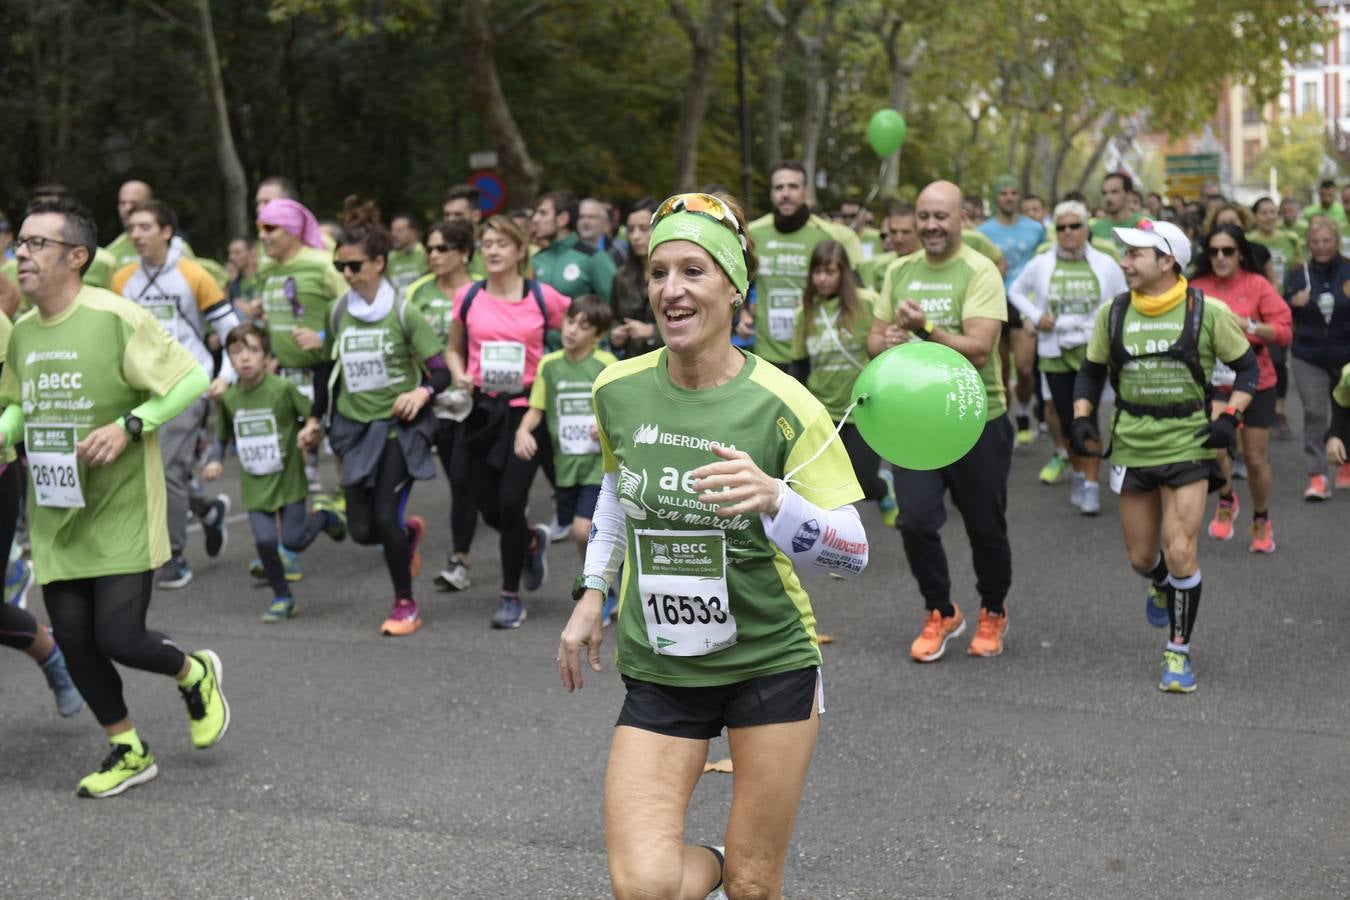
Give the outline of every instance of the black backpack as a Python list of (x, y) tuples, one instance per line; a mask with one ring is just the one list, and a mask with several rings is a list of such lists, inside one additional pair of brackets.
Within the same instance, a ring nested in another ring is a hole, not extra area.
[[(1199, 411), (1207, 414), (1215, 392), (1202, 367), (1199, 351), (1199, 340), (1204, 316), (1204, 294), (1188, 285), (1186, 293), (1186, 311), (1181, 334), (1166, 350), (1132, 356), (1125, 348), (1123, 337), (1125, 314), (1129, 307), (1131, 296), (1129, 292), (1122, 293), (1113, 299), (1108, 321), (1108, 332), (1110, 341), (1109, 381), (1115, 393), (1116, 417), (1122, 410), (1133, 415), (1164, 419), (1171, 418), (1187, 418)], [(1183, 362), (1204, 393), (1204, 399), (1170, 404), (1139, 404), (1124, 400), (1120, 394), (1120, 372), (1130, 360), (1164, 358)]]

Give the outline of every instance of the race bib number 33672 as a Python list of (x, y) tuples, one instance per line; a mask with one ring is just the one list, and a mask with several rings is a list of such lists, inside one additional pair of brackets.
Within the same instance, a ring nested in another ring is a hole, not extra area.
[(638, 584), (650, 647), (657, 654), (677, 656), (700, 656), (726, 649), (737, 642), (736, 622), (730, 606), (726, 576), (725, 535), (721, 530), (673, 531), (635, 529)]
[(76, 455), (77, 431), (74, 425), (30, 425), (25, 427), (25, 440), (36, 501), (39, 506), (59, 508), (81, 508), (85, 507)]

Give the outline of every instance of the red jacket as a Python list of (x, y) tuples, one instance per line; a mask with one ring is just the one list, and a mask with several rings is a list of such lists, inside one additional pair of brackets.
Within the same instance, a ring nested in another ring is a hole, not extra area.
[[(1289, 306), (1263, 275), (1239, 269), (1232, 277), (1222, 279), (1210, 274), (1192, 280), (1191, 284), (1207, 296), (1224, 301), (1234, 314), (1271, 326), (1274, 330), (1273, 344), (1288, 346), (1292, 339), (1292, 316)], [(1257, 357), (1259, 368), (1258, 390), (1265, 390), (1276, 386), (1277, 377), (1264, 339), (1249, 333), (1248, 338)]]

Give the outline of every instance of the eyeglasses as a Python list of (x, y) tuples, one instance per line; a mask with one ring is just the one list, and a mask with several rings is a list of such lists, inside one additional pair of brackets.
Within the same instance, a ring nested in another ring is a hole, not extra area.
[(260, 235), (267, 235), (279, 230), (280, 226), (264, 223), (258, 223), (257, 225), (258, 231)]
[(665, 200), (652, 216), (651, 223), (653, 228), (664, 218), (676, 212), (684, 211), (704, 216), (719, 222), (728, 222), (732, 224), (740, 240), (740, 244), (743, 251), (747, 250), (747, 241), (745, 233), (740, 223), (730, 208), (717, 197), (703, 193), (687, 193), (675, 195)]
[(448, 253), (453, 248), (447, 244), (428, 244), (426, 247), (428, 254)]
[(49, 243), (68, 247), (78, 247), (83, 245), (40, 236), (20, 236), (14, 242), (13, 246), (16, 251), (27, 247), (30, 253), (41, 253)]
[(1084, 227), (1080, 221), (1079, 223), (1071, 223), (1057, 224), (1055, 227), (1057, 233), (1063, 233), (1067, 231), (1075, 231)]
[(1212, 246), (1207, 248), (1208, 254), (1212, 257), (1220, 256), (1225, 257), (1232, 257), (1238, 255), (1238, 248), (1234, 247), (1214, 247)]
[(339, 273), (348, 272), (354, 274), (360, 271), (364, 264), (370, 260), (362, 259), (360, 260), (352, 260), (346, 261), (338, 260), (334, 260), (334, 267)]

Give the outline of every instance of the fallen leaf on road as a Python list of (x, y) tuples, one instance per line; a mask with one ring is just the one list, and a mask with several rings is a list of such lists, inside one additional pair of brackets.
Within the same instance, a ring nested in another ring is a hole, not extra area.
[(822, 644), (830, 644), (834, 643), (836, 639), (833, 635), (821, 633), (818, 633), (818, 641)]

